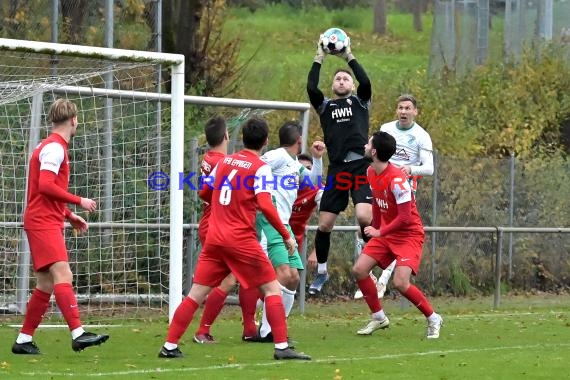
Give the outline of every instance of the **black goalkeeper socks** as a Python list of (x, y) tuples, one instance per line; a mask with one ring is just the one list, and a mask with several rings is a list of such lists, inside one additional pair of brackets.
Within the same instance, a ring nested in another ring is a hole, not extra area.
[(331, 232), (323, 232), (317, 228), (315, 239), (315, 247), (317, 259), (317, 262), (321, 264), (327, 262), (330, 248), (330, 238)]

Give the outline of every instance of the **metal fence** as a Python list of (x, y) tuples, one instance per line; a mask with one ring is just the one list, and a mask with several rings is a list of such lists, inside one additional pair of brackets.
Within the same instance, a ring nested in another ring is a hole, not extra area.
[[(435, 175), (419, 179), (417, 205), (427, 231), (421, 269), (416, 281), (431, 294), (451, 294), (460, 296), (474, 294), (494, 294), (497, 303), (499, 291), (507, 290), (522, 291), (562, 291), (570, 289), (570, 238), (568, 226), (568, 213), (570, 201), (561, 189), (567, 188), (570, 181), (570, 163), (563, 161), (538, 162), (522, 161), (513, 156), (507, 159), (462, 159), (436, 156)], [(350, 295), (357, 289), (349, 271), (355, 258), (356, 232), (353, 209), (349, 207), (346, 212), (341, 214), (337, 222), (338, 227), (332, 236), (329, 270), (333, 277), (325, 293), (329, 296)], [(316, 214), (311, 220), (307, 237), (309, 254), (312, 249), (317, 220)], [(195, 259), (197, 250), (188, 249), (187, 258), (191, 262)], [(197, 163), (200, 150), (196, 147), (192, 153)]]
[(570, 40), (570, 2), (563, 0), (506, 0), (502, 1), (492, 0), (434, 0), (434, 21), (432, 33), (430, 67), (432, 73), (440, 72), (444, 68), (462, 74), (474, 66), (486, 63), (491, 59), (495, 61), (517, 62), (525, 50), (532, 50), (538, 53), (544, 42), (553, 42), (567, 47)]

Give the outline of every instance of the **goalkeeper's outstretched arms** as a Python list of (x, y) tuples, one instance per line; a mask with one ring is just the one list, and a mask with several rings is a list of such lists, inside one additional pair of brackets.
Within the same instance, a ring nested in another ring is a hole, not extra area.
[(308, 76), (307, 87), (307, 91), (311, 105), (318, 110), (322, 104), (325, 99), (324, 95), (318, 87), (321, 66), (324, 60), (325, 56), (321, 43), (321, 38), (317, 43), (317, 51), (314, 58), (313, 63)]
[(368, 76), (363, 68), (358, 62), (353, 54), (351, 50), (350, 44), (349, 42), (347, 46), (344, 50), (339, 56), (344, 59), (352, 70), (354, 74), (355, 78), (358, 83), (357, 92), (357, 96), (362, 100), (366, 102), (371, 101), (372, 91), (372, 87), (371, 82)]

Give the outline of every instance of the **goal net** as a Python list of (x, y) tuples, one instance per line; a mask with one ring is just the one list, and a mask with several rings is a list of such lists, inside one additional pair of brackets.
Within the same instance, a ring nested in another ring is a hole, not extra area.
[[(65, 230), (65, 237), (76, 290), (84, 318), (94, 322), (117, 321), (144, 316), (153, 311), (166, 312), (169, 304), (174, 309), (181, 300), (182, 203), (181, 191), (152, 191), (146, 182), (153, 172), (182, 172), (183, 121), (183, 56), (177, 55), (0, 39), (0, 156), (0, 313), (24, 314), (29, 293), (35, 286), (28, 245), (21, 224), (26, 201), (26, 176), (29, 158), (34, 147), (51, 132), (46, 117), (52, 101), (62, 97), (75, 101), (79, 110), (79, 125), (77, 134), (70, 143), (70, 192), (97, 200), (99, 210), (90, 214), (72, 205), (68, 206), (88, 221), (90, 228), (85, 235), (75, 236), (69, 226)], [(52, 317), (57, 318), (55, 303), (52, 296)], [(160, 81), (162, 68), (164, 77), (172, 80)]]

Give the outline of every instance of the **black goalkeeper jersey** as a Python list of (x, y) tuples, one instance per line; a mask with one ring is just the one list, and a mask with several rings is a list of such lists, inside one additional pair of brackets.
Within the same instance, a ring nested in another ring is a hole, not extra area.
[(352, 95), (346, 98), (330, 99), (325, 100), (318, 110), (320, 119), (320, 123), (324, 134), (324, 141), (327, 147), (329, 159), (331, 163), (341, 163), (344, 159), (349, 151), (364, 155), (364, 145), (368, 142), (369, 122), (369, 115), (368, 102), (363, 102), (357, 95)]
[(364, 145), (368, 142), (369, 124), (369, 108), (371, 96), (371, 83), (367, 75), (356, 59), (352, 59), (349, 64), (359, 85), (356, 94), (346, 98), (326, 99), (318, 87), (321, 64), (314, 61), (308, 76), (307, 90), (311, 104), (318, 112), (330, 163), (335, 164), (342, 163), (349, 151), (364, 155)]

